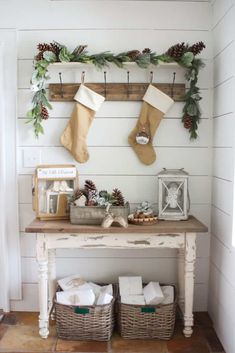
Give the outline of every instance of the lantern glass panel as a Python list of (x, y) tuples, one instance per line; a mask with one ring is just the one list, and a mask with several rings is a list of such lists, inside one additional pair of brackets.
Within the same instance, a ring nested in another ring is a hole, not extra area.
[(175, 212), (182, 214), (184, 213), (184, 182), (182, 181), (163, 180), (162, 183), (162, 213), (177, 213)]

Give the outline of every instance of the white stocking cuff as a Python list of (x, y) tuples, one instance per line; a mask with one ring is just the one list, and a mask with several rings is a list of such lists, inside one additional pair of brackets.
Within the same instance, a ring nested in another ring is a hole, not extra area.
[(75, 96), (74, 95), (74, 100), (93, 110), (94, 111), (98, 111), (102, 103), (104, 102), (105, 98), (101, 95), (97, 93), (85, 86), (86, 85), (81, 84)]
[(173, 104), (174, 102), (174, 100), (160, 90), (153, 86), (154, 85), (149, 85), (149, 86), (143, 98), (143, 100), (159, 110), (163, 113), (165, 114)]

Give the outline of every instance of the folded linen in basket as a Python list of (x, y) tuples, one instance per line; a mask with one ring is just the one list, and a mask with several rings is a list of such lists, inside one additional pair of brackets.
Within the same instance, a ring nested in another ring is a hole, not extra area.
[(164, 300), (160, 303), (165, 305), (168, 304), (172, 304), (174, 301), (174, 287), (172, 286), (161, 286), (162, 291), (164, 296)]
[(77, 289), (73, 290), (57, 292), (56, 295), (56, 299), (58, 303), (66, 305), (79, 305), (77, 306), (93, 305), (95, 301), (95, 296), (94, 292), (90, 289), (84, 289), (82, 290)]
[(63, 291), (75, 289), (84, 284), (85, 283), (86, 283), (84, 279), (79, 275), (72, 275), (67, 277), (66, 277), (59, 280), (58, 279), (58, 283), (60, 287)]
[(126, 295), (139, 295), (143, 294), (142, 281), (142, 277), (140, 276), (120, 276), (119, 279), (119, 288), (120, 294), (121, 296)]
[(147, 305), (148, 304), (157, 305), (161, 303), (164, 300), (164, 296), (161, 288), (159, 284), (159, 282), (149, 282), (148, 285), (145, 286), (143, 290), (144, 296)]
[(125, 304), (140, 305), (145, 305), (146, 303), (143, 295), (125, 295), (121, 296), (121, 303)]

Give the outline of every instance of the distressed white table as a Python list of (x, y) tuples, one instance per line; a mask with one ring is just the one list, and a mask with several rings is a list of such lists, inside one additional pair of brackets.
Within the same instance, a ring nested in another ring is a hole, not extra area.
[(207, 232), (207, 227), (191, 215), (188, 221), (159, 221), (156, 225), (146, 226), (139, 226), (131, 225), (127, 228), (113, 227), (104, 229), (99, 226), (85, 226), (73, 225), (66, 221), (44, 221), (34, 220), (26, 229), (27, 233), (37, 233), (37, 258), (39, 269), (39, 305), (40, 309), (39, 320), (39, 333), (42, 338), (47, 338), (49, 333), (49, 314), (51, 310), (53, 302), (53, 298), (56, 288), (56, 276), (55, 255), (56, 249), (80, 248), (87, 249), (102, 249), (100, 248), (125, 249), (170, 248), (174, 248), (178, 249), (178, 286), (179, 288), (178, 303), (184, 316), (184, 327), (183, 332), (186, 337), (190, 337), (193, 332), (193, 306), (194, 284), (194, 267), (196, 256), (196, 234)]

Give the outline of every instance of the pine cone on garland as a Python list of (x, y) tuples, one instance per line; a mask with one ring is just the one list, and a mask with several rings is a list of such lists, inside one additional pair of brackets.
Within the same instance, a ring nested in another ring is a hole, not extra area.
[(112, 196), (115, 201), (114, 201), (113, 205), (120, 206), (124, 206), (125, 202), (125, 200), (123, 196), (121, 191), (118, 189), (117, 188), (113, 189), (113, 191)]
[(43, 120), (47, 120), (49, 118), (49, 114), (47, 108), (43, 106), (41, 106), (41, 116)]
[(59, 46), (57, 44), (53, 43), (48, 43), (50, 44), (44, 43), (39, 43), (37, 47), (37, 48), (39, 51), (40, 52), (36, 55), (35, 59), (38, 61), (43, 59), (43, 53), (46, 51), (51, 51), (58, 57), (60, 50)]
[(205, 44), (201, 41), (199, 42), (198, 42), (191, 46), (188, 50), (188, 51), (192, 52), (195, 56), (201, 53), (201, 51), (205, 48), (206, 48)]
[(193, 122), (193, 118), (190, 116), (186, 116), (183, 120), (184, 126), (187, 130), (188, 129), (192, 128)]
[(145, 48), (142, 52), (142, 54), (150, 54), (151, 53), (151, 49), (149, 48)]
[(141, 54), (139, 50), (132, 50), (127, 52), (127, 56), (132, 60), (134, 61), (135, 60), (139, 57), (137, 56), (141, 56), (139, 55)]
[(184, 42), (183, 42), (172, 46), (173, 47), (170, 47), (166, 53), (168, 55), (173, 58), (179, 59), (178, 58), (182, 57), (182, 56), (185, 52), (186, 51), (186, 47)]

